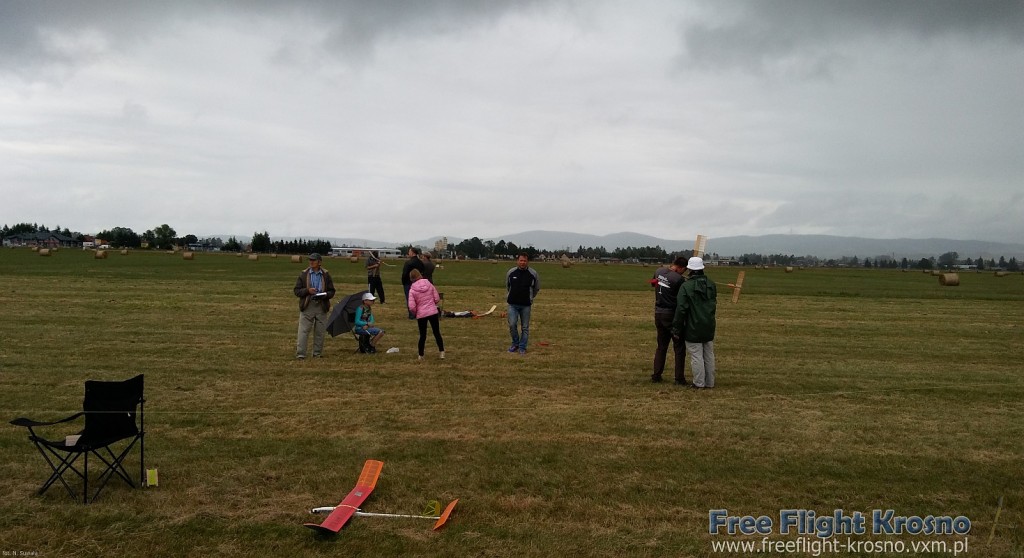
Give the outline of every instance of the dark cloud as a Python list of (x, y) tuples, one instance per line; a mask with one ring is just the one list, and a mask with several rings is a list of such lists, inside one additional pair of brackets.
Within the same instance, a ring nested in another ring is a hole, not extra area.
[(465, 29), (467, 25), (485, 24), (495, 21), (507, 13), (550, 4), (549, 0), (493, 0), (485, 2), (464, 2), (452, 0), (296, 0), (285, 2), (273, 0), (227, 0), (212, 2), (201, 0), (176, 0), (172, 2), (140, 2), (129, 0), (6, 0), (0, 3), (0, 69), (22, 74), (23, 69), (50, 65), (69, 66), (88, 62), (87, 56), (55, 47), (51, 37), (73, 38), (91, 34), (101, 38), (112, 49), (125, 49), (153, 34), (177, 25), (202, 21), (233, 20), (242, 25), (254, 20), (271, 21), (284, 17), (305, 18), (328, 30), (322, 44), (325, 51), (339, 56), (360, 59), (370, 55), (378, 41), (391, 36), (407, 36), (443, 34)]
[(829, 76), (846, 55), (840, 46), (867, 38), (886, 39), (896, 37), (926, 41), (942, 37), (953, 37), (971, 41), (1024, 43), (1024, 2), (1013, 0), (966, 2), (959, 0), (898, 1), (882, 0), (750, 0), (745, 2), (712, 2), (707, 4), (710, 17), (684, 26), (682, 30), (685, 53), (681, 60), (681, 65), (717, 69), (735, 68), (759, 72), (771, 72), (775, 64), (784, 64), (786, 68), (806, 77)]

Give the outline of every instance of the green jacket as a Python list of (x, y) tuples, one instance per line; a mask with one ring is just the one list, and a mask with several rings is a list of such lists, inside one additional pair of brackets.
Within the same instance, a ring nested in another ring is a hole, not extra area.
[(714, 341), (716, 325), (717, 288), (714, 282), (710, 281), (704, 274), (692, 275), (680, 288), (677, 299), (677, 305), (672, 327), (672, 335), (682, 337), (686, 342), (701, 343)]

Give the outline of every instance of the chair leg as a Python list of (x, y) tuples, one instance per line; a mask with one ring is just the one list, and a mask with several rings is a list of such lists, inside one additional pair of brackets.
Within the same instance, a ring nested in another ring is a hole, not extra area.
[[(85, 476), (73, 465), (82, 454), (78, 453), (63, 455), (46, 446), (34, 442), (40, 452), (51, 468), (53, 472), (50, 478), (38, 489), (38, 494), (43, 495), (54, 483), (59, 480), (73, 500), (79, 499), (77, 494), (63, 477), (64, 473), (69, 470), (73, 472), (81, 478), (85, 479)], [(51, 459), (51, 455), (56, 459)], [(58, 466), (55, 461), (59, 462)]]

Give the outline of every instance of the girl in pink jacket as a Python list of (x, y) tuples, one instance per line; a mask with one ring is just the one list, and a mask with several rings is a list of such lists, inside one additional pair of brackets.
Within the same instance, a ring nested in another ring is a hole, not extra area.
[(440, 300), (439, 293), (431, 282), (423, 278), (418, 269), (410, 271), (410, 278), (413, 282), (409, 290), (408, 303), (409, 311), (416, 317), (419, 329), (418, 352), (418, 359), (423, 360), (427, 325), (429, 323), (440, 354), (441, 359), (445, 359), (445, 350), (442, 336), (440, 332), (439, 319), (440, 315), (437, 305)]

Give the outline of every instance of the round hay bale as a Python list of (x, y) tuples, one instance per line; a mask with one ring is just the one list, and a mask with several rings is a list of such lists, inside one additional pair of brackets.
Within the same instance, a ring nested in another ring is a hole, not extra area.
[(561, 265), (561, 267), (567, 269), (571, 267), (571, 262), (570, 262), (566, 260), (562, 260)]
[(186, 260), (194, 260), (194, 253), (190, 251), (187, 251), (182, 253), (183, 259)]
[(259, 259), (259, 255), (257, 254), (250, 254), (247, 258), (251, 261), (258, 261)]
[(942, 274), (943, 273), (938, 270), (932, 270), (931, 273), (932, 276), (941, 276)]
[(30, 251), (37, 252), (41, 249), (37, 246), (32, 246)]
[(128, 255), (128, 253), (129, 253), (127, 249), (122, 249), (120, 252), (121, 255)]
[(790, 266), (787, 266), (785, 269), (785, 273), (792, 273), (794, 270), (794, 268)]
[(269, 257), (277, 259), (276, 258), (278, 257), (278, 254), (276, 253), (274, 253)]
[(39, 255), (49, 257), (51, 254), (51, 249), (41, 248), (37, 248), (38, 252)]
[(240, 252), (239, 251), (236, 255), (236, 257), (241, 257), (244, 255)]
[(939, 275), (939, 279), (940, 285), (947, 286), (958, 286), (960, 282), (958, 274), (954, 273), (944, 273)]
[(350, 257), (349, 260), (352, 263), (358, 263), (360, 262), (360, 258), (358, 256), (354, 256), (354, 255)]
[(291, 263), (301, 263), (303, 258), (299, 255), (292, 255), (290, 259)]
[(994, 272), (994, 274), (995, 277), (1004, 277), (1008, 275), (1008, 272), (1004, 271), (998, 271)]
[(107, 259), (108, 255), (107, 256), (107, 251), (103, 250), (95, 250), (94, 253), (94, 259)]

